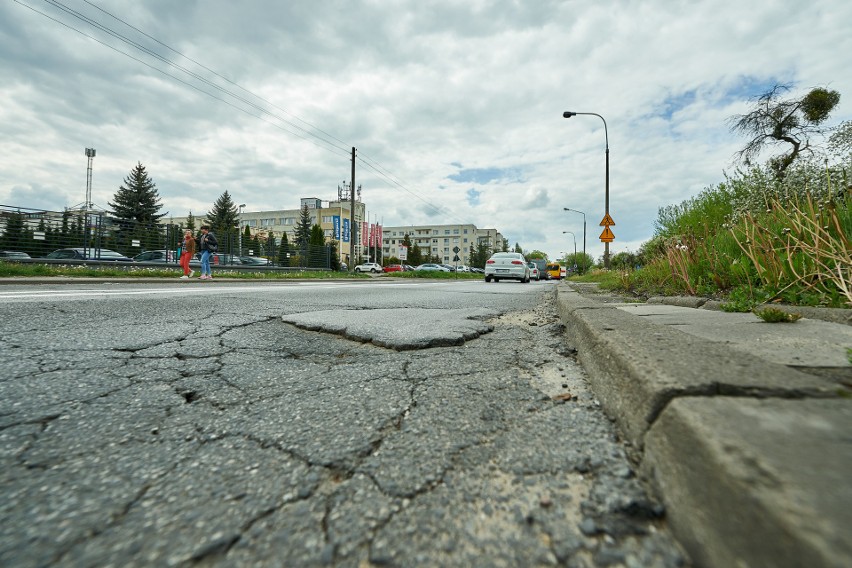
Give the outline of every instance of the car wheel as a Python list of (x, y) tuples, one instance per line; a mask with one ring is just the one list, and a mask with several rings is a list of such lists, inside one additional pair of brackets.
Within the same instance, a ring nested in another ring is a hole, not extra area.
[(484, 278), (486, 283), (490, 283), (492, 278), (489, 276), (485, 276), (485, 278)]
[(494, 280), (495, 283), (500, 281), (499, 280), (499, 279), (495, 277)]

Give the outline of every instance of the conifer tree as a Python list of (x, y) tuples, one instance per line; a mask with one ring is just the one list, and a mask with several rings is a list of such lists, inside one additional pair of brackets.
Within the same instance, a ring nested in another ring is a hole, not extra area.
[(158, 248), (161, 244), (162, 236), (160, 231), (159, 222), (167, 213), (160, 213), (162, 203), (155, 184), (150, 178), (145, 168), (140, 162), (133, 168), (108, 204), (111, 209), (111, 214), (116, 220), (119, 227), (119, 233), (116, 237), (117, 246), (121, 252), (130, 252), (130, 247), (132, 240), (139, 240), (142, 248)]
[(310, 244), (311, 232), (311, 216), (306, 203), (302, 208), (299, 221), (296, 227), (294, 242), (301, 250), (309, 244)]
[(234, 203), (227, 189), (215, 202), (212, 209), (205, 216), (206, 223), (210, 226), (218, 241), (219, 245), (219, 252), (231, 254), (234, 252), (234, 246), (238, 232), (238, 208)]
[(311, 228), (309, 240), (310, 250), (310, 261), (309, 266), (316, 267), (326, 267), (326, 256), (325, 237), (323, 229), (319, 224), (315, 224)]
[(196, 231), (195, 218), (191, 211), (190, 211), (187, 218), (186, 223), (186, 227), (183, 228), (190, 230), (194, 235)]
[(287, 231), (282, 232), (281, 241), (278, 250), (278, 261), (279, 265), (284, 266), (289, 266), (289, 252), (290, 254)]

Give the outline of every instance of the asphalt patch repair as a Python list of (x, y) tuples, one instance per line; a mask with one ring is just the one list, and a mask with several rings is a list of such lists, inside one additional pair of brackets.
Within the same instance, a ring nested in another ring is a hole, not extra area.
[(302, 329), (339, 335), (348, 339), (400, 351), (449, 346), (457, 346), (494, 330), (493, 326), (484, 320), (497, 316), (499, 312), (483, 309), (454, 309), (397, 308), (393, 309), (354, 310), (327, 310), (285, 315), (281, 320)]

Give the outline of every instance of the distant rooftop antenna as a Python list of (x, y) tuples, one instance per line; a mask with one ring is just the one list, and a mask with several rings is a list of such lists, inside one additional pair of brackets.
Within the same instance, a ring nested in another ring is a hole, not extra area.
[(85, 148), (85, 154), (88, 159), (87, 172), (86, 195), (84, 206), (86, 210), (93, 208), (92, 197), (92, 163), (97, 151), (93, 148)]

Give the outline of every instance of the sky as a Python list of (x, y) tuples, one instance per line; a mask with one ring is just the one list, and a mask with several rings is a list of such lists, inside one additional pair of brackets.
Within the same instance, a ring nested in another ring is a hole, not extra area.
[[(606, 200), (606, 150), (609, 146), (609, 214), (615, 222), (610, 252), (634, 251), (653, 235), (658, 208), (679, 203), (724, 180), (745, 140), (729, 131), (728, 118), (749, 111), (751, 100), (776, 84), (790, 84), (792, 97), (818, 86), (838, 90), (842, 97), (829, 123), (852, 119), (852, 74), (850, 70), (852, 2), (841, 0), (693, 0), (287, 0), (1, 0), (0, 15), (0, 205), (51, 210), (77, 206), (86, 200), (87, 148), (93, 148), (92, 201), (104, 210), (137, 162), (146, 167), (170, 216), (204, 215), (225, 190), (248, 211), (298, 208), (300, 197), (336, 200), (338, 185), (351, 179), (351, 147), (356, 147), (356, 180), (371, 219), (387, 226), (468, 223), (499, 230), (511, 243), (555, 257), (584, 248), (598, 259), (605, 249), (599, 238)], [(563, 118), (564, 110), (592, 114)]]

